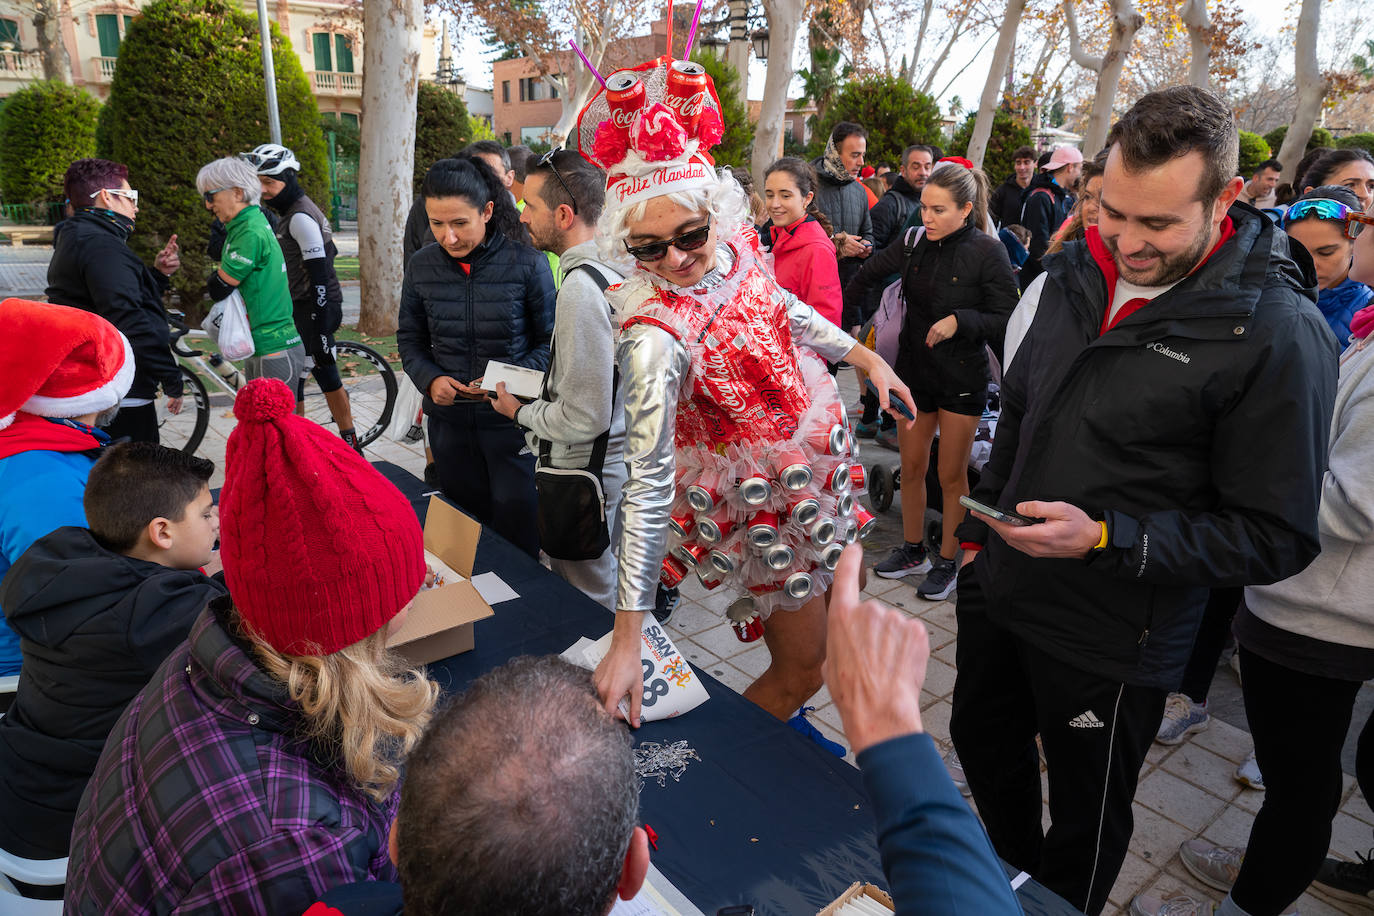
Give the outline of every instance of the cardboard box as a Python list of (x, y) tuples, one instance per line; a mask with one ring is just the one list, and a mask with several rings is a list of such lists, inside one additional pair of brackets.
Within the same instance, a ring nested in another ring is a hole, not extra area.
[(817, 916), (833, 916), (843, 904), (857, 897), (868, 897), (890, 911), (895, 912), (895, 906), (890, 896), (878, 887), (871, 884), (861, 883), (856, 881), (842, 894), (834, 901), (818, 912)]
[(416, 665), (422, 665), (470, 650), (474, 647), (474, 623), (494, 613), (470, 581), (481, 525), (437, 496), (431, 496), (424, 529), (424, 547), (463, 578), (419, 593), (412, 602), (405, 624), (388, 640), (388, 646)]

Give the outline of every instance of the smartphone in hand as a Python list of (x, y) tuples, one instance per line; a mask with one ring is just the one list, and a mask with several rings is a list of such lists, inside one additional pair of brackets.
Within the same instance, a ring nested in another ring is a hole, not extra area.
[[(904, 402), (894, 396), (889, 391), (889, 403), (891, 408), (895, 410), (909, 421), (915, 421), (915, 416)], [(867, 389), (876, 396), (879, 396), (879, 391), (870, 378), (865, 378), (865, 384)]]
[(1005, 509), (989, 506), (975, 500), (968, 496), (961, 496), (959, 500), (960, 504), (969, 509), (976, 511), (996, 520), (1017, 527), (1024, 527), (1045, 522), (1045, 519), (1023, 515), (1010, 509)]

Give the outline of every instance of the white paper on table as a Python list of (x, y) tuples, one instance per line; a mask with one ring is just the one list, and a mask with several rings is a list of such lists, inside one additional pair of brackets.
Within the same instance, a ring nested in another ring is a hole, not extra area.
[(625, 901), (617, 898), (608, 916), (704, 916), (697, 908), (650, 863), (649, 870), (641, 890), (631, 901)]
[(487, 365), (482, 378), (482, 390), (495, 392), (497, 382), (505, 382), (508, 393), (520, 398), (537, 399), (541, 393), (545, 370), (534, 369), (516, 366), (491, 359)]
[[(641, 703), (641, 720), (657, 721), (686, 713), (707, 700), (709, 696), (696, 673), (674, 645), (665, 628), (651, 614), (645, 613), (642, 633), (641, 656), (643, 668), (644, 693)], [(583, 637), (561, 655), (565, 660), (591, 670), (596, 668), (609, 650), (613, 633), (609, 633), (594, 642)], [(622, 714), (628, 713), (626, 702), (621, 700)]]
[(520, 597), (509, 585), (494, 572), (487, 572), (474, 576), (471, 580), (472, 584), (484, 601), (489, 605), (493, 605)]

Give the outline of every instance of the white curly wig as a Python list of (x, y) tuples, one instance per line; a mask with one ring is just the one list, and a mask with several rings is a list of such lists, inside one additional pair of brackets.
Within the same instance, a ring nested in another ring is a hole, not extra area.
[[(750, 221), (751, 214), (745, 192), (727, 167), (719, 171), (716, 181), (709, 187), (665, 194), (671, 201), (689, 211), (709, 213), (713, 224), (717, 227), (717, 239), (728, 240)], [(622, 260), (626, 258), (625, 241), (632, 233), (632, 225), (644, 217), (647, 201), (639, 201), (617, 209), (608, 209), (603, 212), (597, 224), (598, 247), (603, 258)]]

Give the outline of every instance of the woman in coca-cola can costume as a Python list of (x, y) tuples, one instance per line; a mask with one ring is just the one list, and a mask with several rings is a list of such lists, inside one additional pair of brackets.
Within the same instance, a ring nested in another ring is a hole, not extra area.
[(723, 127), (713, 86), (698, 65), (666, 58), (613, 74), (579, 116), (579, 152), (608, 172), (607, 196), (598, 231), (607, 256), (636, 258), (638, 270), (609, 293), (619, 327), (617, 356), (625, 414), (628, 478), (623, 491), (617, 618), (610, 650), (594, 675), (598, 691), (610, 711), (628, 696), (630, 721), (638, 724), (643, 691), (639, 635), (660, 579), (672, 586), (690, 575), (728, 598), (721, 603), (742, 641), (763, 638), (771, 651), (771, 667), (744, 692), (747, 698), (784, 720), (819, 689), (825, 650), (825, 598), (841, 548), (870, 520), (855, 501), (850, 470), (851, 446), (844, 410), (824, 362), (846, 360), (867, 372), (878, 388), (910, 403), (910, 393), (883, 361), (777, 284), (764, 262), (739, 183), (717, 173), (707, 151), (720, 139)]

